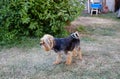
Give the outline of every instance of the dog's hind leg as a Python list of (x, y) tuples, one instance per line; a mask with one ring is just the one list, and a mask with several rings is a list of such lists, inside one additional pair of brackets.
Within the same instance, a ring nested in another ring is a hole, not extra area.
[(80, 59), (81, 61), (82, 59), (82, 54), (80, 46), (78, 49), (78, 55)]
[(67, 53), (66, 64), (69, 65), (71, 64), (72, 60), (72, 52), (68, 52), (70, 53)]
[(72, 52), (73, 56), (76, 57), (77, 55), (77, 50), (75, 48)]
[(61, 62), (61, 54), (59, 52), (56, 58), (55, 62), (52, 63), (54, 64), (60, 64)]

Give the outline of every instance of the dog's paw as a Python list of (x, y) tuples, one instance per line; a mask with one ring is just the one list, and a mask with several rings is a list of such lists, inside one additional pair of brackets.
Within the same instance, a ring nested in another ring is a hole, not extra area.
[(62, 63), (59, 61), (60, 62), (56, 61), (52, 63), (55, 65)]
[(76, 57), (77, 57), (77, 54), (74, 54), (71, 56)]
[(82, 57), (80, 57), (79, 58), (82, 62)]
[(72, 62), (67, 62), (66, 60), (65, 64), (68, 65), (72, 64), (70, 63)]

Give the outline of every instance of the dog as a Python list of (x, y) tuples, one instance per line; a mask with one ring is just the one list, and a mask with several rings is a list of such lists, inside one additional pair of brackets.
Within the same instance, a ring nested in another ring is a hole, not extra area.
[(81, 61), (82, 59), (82, 55), (80, 45), (80, 36), (78, 32), (77, 31), (75, 32), (70, 34), (68, 37), (64, 38), (55, 38), (51, 35), (49, 34), (45, 34), (40, 40), (40, 44), (45, 51), (47, 51), (54, 50), (57, 54), (57, 56), (55, 62), (52, 64), (57, 64), (61, 63), (61, 52), (63, 52), (67, 55), (66, 60), (66, 64), (69, 65), (71, 64), (72, 60), (72, 56), (77, 56), (78, 54)]

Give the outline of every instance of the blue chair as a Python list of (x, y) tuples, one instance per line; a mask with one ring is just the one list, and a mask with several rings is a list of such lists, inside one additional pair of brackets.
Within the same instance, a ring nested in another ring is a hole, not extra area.
[(90, 8), (91, 6), (91, 16), (95, 10), (96, 14), (96, 16), (99, 12), (100, 10), (101, 12), (102, 6), (100, 3), (91, 3)]

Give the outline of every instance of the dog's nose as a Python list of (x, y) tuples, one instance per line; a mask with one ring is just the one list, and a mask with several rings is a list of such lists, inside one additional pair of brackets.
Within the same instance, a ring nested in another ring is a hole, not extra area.
[(45, 42), (40, 42), (40, 45), (43, 45), (44, 43)]
[(40, 47), (42, 44), (43, 43), (40, 43)]

